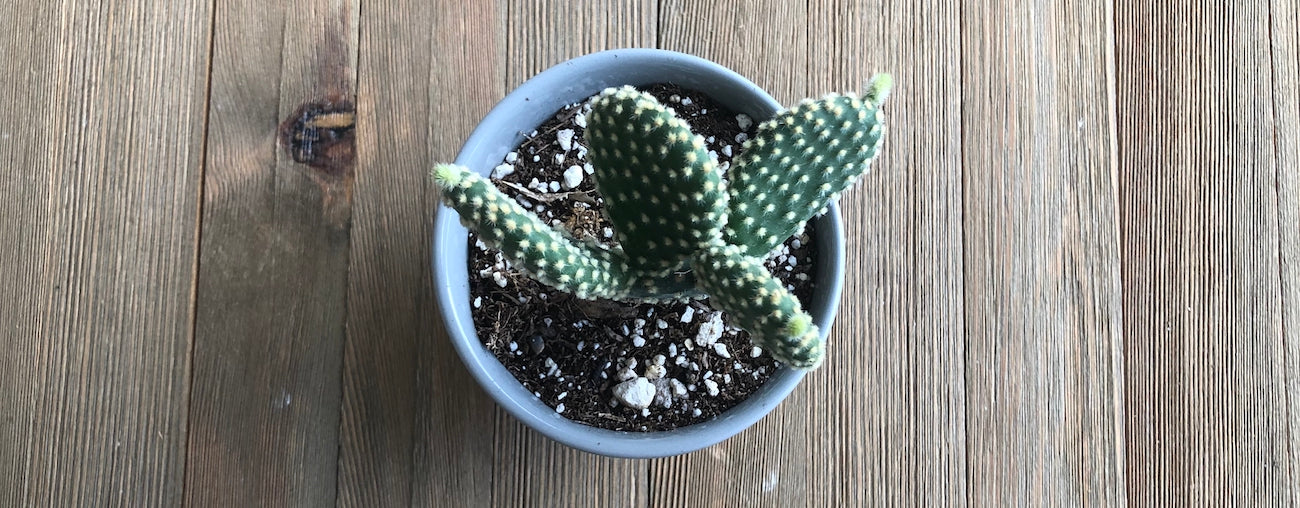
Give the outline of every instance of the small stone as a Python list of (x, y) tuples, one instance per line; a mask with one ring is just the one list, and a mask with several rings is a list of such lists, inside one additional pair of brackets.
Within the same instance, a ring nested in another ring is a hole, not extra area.
[(558, 403), (554, 410), (558, 413), (563, 413), (565, 409), (565, 405), (562, 403)]
[(662, 378), (666, 373), (666, 368), (661, 365), (651, 364), (646, 367), (644, 377), (651, 380), (656, 380)]
[(728, 157), (732, 157), (733, 155), (732, 145), (725, 145), (722, 150), (723, 155), (724, 155)]
[(796, 238), (791, 241), (790, 246), (795, 249), (797, 249), (801, 248), (802, 244), (802, 242), (797, 238)]
[(659, 378), (657, 379), (651, 380), (656, 390), (653, 402), (661, 405), (666, 408), (671, 407), (673, 400), (672, 389), (670, 383), (665, 379)]
[(644, 408), (646, 409), (642, 409), (641, 414), (644, 417), (648, 417), (650, 414), (650, 412), (648, 408)]
[(509, 343), (508, 347), (511, 352), (514, 352), (518, 350), (518, 344), (513, 341)]
[(634, 335), (632, 338), (632, 343), (634, 347), (644, 347), (646, 343), (646, 339), (639, 335)]
[(732, 357), (728, 350), (725, 344), (720, 342), (715, 342), (713, 345), (713, 349), (716, 354), (721, 357), (729, 359)]
[(738, 143), (743, 143), (749, 139), (749, 137), (746, 133), (742, 132), (735, 136), (735, 142)]
[(534, 155), (532, 159), (533, 159), (533, 162), (539, 162), (540, 160), (540, 156), (538, 155)]
[(492, 277), (494, 281), (498, 286), (503, 288), (507, 286), (508, 282), (504, 275), (500, 272), (493, 272)]
[(501, 179), (515, 172), (515, 168), (512, 164), (504, 163), (494, 167), (491, 173), (491, 178), (496, 179)]
[(548, 185), (550, 191), (553, 192), (558, 192), (560, 189), (560, 183), (556, 181), (551, 181)]
[(560, 165), (562, 165), (565, 161), (565, 157), (566, 159), (565, 153), (558, 153), (554, 156), (555, 164)]
[(518, 159), (518, 153), (513, 151), (506, 154), (505, 158), (505, 162), (509, 164), (514, 164)]
[(655, 386), (645, 378), (639, 377), (625, 381), (613, 387), (613, 393), (616, 399), (623, 404), (636, 409), (646, 409), (652, 402), (656, 393)]
[(563, 184), (565, 188), (570, 189), (576, 188), (582, 183), (584, 175), (582, 168), (576, 165), (571, 165), (563, 174)]
[(661, 366), (665, 365), (666, 361), (666, 357), (662, 354), (658, 354), (653, 357), (652, 361), (653, 365), (657, 365)]
[(562, 150), (567, 151), (571, 150), (573, 145), (573, 140), (575, 132), (573, 129), (562, 129), (557, 132), (557, 141)]
[(750, 354), (751, 358), (756, 358), (762, 355), (763, 351), (761, 347), (755, 345), (751, 350)]
[(669, 344), (668, 349), (668, 356), (677, 356), (678, 354), (678, 349), (676, 344)]
[(606, 238), (612, 238), (613, 236), (613, 230), (609, 227), (604, 227), (602, 231), (603, 236)]
[(690, 105), (692, 104), (692, 100), (688, 97), (684, 97), (680, 99), (680, 103), (683, 105)]
[(694, 408), (696, 409), (693, 409), (692, 414), (694, 417), (698, 417), (702, 415), (702, 411), (698, 408)]
[(711, 396), (717, 396), (720, 392), (719, 386), (714, 380), (710, 379), (705, 379), (704, 383), (707, 393)]
[(574, 123), (578, 126), (583, 128), (587, 127), (586, 115), (580, 112), (575, 115), (574, 119)]
[(738, 127), (743, 131), (747, 131), (752, 125), (752, 119), (747, 115), (742, 113), (736, 115), (736, 119)]
[(695, 312), (694, 307), (687, 306), (683, 312), (680, 319), (682, 323), (688, 323), (692, 321)]
[(584, 163), (583, 168), (584, 172), (589, 175), (594, 173), (594, 166), (590, 163)]
[(661, 319), (656, 319), (656, 327), (660, 329), (665, 329), (668, 327), (668, 323), (665, 321)]
[(562, 400), (567, 396), (568, 392), (566, 391), (557, 395), (557, 400)]
[(480, 297), (476, 297), (473, 303), (473, 307), (476, 308), (480, 308), (482, 303), (482, 298)]

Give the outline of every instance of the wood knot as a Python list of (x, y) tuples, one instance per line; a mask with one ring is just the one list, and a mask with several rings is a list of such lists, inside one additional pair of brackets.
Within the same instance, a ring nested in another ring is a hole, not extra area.
[(349, 100), (338, 98), (325, 98), (303, 104), (291, 115), (282, 122), (279, 128), (279, 138), (281, 143), (291, 154), (295, 162), (302, 163), (334, 176), (345, 176), (353, 167), (355, 160), (355, 105)]

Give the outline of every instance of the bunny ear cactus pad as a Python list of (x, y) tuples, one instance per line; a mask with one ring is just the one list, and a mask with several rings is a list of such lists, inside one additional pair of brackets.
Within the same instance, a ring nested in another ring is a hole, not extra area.
[(694, 265), (699, 285), (709, 295), (712, 303), (735, 318), (750, 333), (753, 340), (769, 352), (777, 360), (801, 369), (813, 369), (819, 366), (824, 355), (824, 343), (811, 317), (802, 310), (799, 302), (782, 284), (767, 271), (761, 258), (742, 254), (739, 246), (717, 243), (698, 253)]
[(744, 144), (743, 154), (729, 170), (730, 218), (724, 236), (729, 243), (740, 245), (746, 254), (761, 255), (771, 251), (792, 235), (811, 217), (823, 211), (825, 206), (866, 172), (879, 151), (885, 132), (881, 103), (887, 95), (891, 84), (888, 74), (874, 77), (866, 97), (833, 94), (816, 101), (806, 100), (760, 125), (755, 137)]
[(594, 99), (585, 134), (590, 144), (596, 189), (605, 199), (605, 211), (616, 232), (619, 243), (628, 254), (631, 268), (652, 275), (663, 275), (679, 268), (694, 254), (720, 237), (722, 224), (726, 223), (726, 188), (717, 163), (708, 153), (703, 138), (693, 133), (688, 124), (650, 95), (627, 86), (607, 89)]
[(618, 298), (627, 286), (627, 274), (621, 270), (613, 252), (594, 249), (574, 242), (564, 234), (550, 227), (534, 214), (525, 210), (515, 201), (486, 180), (464, 167), (444, 164), (436, 166), (432, 173), (432, 179), (441, 192), (442, 201), (458, 213), (464, 225), (479, 234), (485, 243), (506, 255), (511, 263), (521, 267), (543, 283), (574, 294), (580, 298)]

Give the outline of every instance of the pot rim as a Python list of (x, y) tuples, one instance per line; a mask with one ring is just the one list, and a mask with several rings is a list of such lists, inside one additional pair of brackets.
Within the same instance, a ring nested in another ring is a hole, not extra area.
[[(756, 423), (792, 392), (806, 372), (784, 366), (748, 398), (712, 420), (667, 431), (636, 432), (601, 429), (562, 417), (525, 388), (480, 342), (472, 322), (468, 285), (468, 233), (453, 210), (440, 205), (434, 219), (432, 274), (439, 312), (454, 348), (471, 375), (495, 402), (532, 429), (573, 448), (613, 457), (638, 458), (664, 457), (690, 452), (722, 442)], [(779, 103), (751, 81), (721, 65), (692, 55), (657, 49), (616, 49), (585, 55), (560, 63), (526, 81), (500, 101), (474, 129), (455, 161), (485, 175), (532, 130), (565, 105), (580, 102), (609, 86), (628, 84), (635, 86), (667, 81), (708, 94), (734, 111), (746, 113), (759, 123), (782, 109)], [(844, 256), (844, 228), (837, 205), (831, 202), (825, 215), (813, 218), (818, 242), (816, 285), (819, 289), (808, 309), (826, 339), (839, 306), (843, 282)], [(506, 125), (527, 124), (527, 132), (502, 128)]]

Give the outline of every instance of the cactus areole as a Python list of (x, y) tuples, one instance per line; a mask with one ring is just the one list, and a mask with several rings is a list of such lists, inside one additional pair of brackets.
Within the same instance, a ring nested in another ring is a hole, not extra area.
[(778, 361), (802, 370), (819, 367), (827, 350), (819, 330), (794, 296), (763, 266), (763, 258), (819, 213), (870, 168), (882, 145), (885, 129), (881, 108), (891, 85), (888, 75), (874, 77), (864, 95), (834, 94), (815, 100), (806, 100), (760, 124), (755, 136), (744, 143), (742, 153), (725, 173), (686, 122), (652, 96), (628, 86), (607, 88), (592, 99), (587, 131), (596, 188), (605, 201), (604, 211), (615, 231), (616, 247), (578, 240), (538, 219), (470, 168), (449, 164), (438, 164), (430, 173), (444, 203), (458, 213), (463, 225), (478, 234), (484, 243), (501, 251), (512, 264), (543, 283), (584, 299), (602, 298), (626, 301), (654, 301), (708, 297), (712, 305), (726, 312)]

